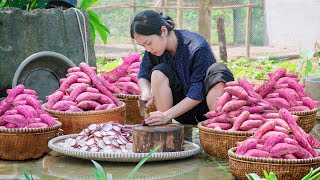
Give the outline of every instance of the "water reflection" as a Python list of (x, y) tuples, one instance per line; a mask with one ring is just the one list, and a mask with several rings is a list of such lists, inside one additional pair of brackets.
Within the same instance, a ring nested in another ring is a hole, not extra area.
[[(43, 159), (43, 173), (54, 176), (66, 179), (75, 179), (80, 180), (95, 179), (92, 173), (93, 165), (90, 161), (77, 159), (60, 155), (56, 153), (52, 153), (44, 158)], [(171, 178), (192, 172), (192, 171), (197, 172), (201, 164), (197, 157), (192, 157), (187, 159), (174, 161), (156, 162), (150, 162), (143, 165), (141, 169), (135, 174), (135, 179), (166, 179)], [(133, 170), (137, 163), (116, 163), (104, 162), (100, 161), (99, 163), (104, 169), (106, 173), (112, 174), (114, 179), (123, 179)]]

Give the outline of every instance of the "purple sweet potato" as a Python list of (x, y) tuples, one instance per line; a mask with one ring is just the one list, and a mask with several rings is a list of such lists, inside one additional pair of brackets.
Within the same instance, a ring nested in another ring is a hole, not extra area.
[(39, 114), (45, 113), (44, 108), (43, 110), (41, 102), (36, 99), (32, 98), (34, 97), (29, 96), (27, 98), (26, 96), (26, 101), (28, 104), (29, 105), (33, 107), (37, 112)]
[(286, 99), (282, 98), (278, 97), (280, 98), (275, 98), (265, 99), (270, 103), (271, 103), (273, 107), (275, 107), (279, 109), (283, 108), (288, 109), (290, 108), (290, 104), (289, 103)]
[(275, 134), (271, 136), (267, 139), (262, 148), (262, 150), (269, 152), (273, 146), (274, 146), (279, 143), (283, 142), (286, 136), (283, 134)]
[(261, 120), (247, 120), (243, 122), (240, 127), (240, 130), (245, 131), (247, 131), (253, 128), (257, 128), (261, 126), (263, 123), (263, 121)]
[(227, 123), (211, 123), (206, 126), (206, 127), (210, 128), (214, 128), (218, 127), (223, 130), (227, 130), (231, 128), (233, 126), (231, 124)]
[(239, 109), (237, 110), (231, 111), (227, 113), (227, 116), (231, 118), (239, 116), (239, 115), (244, 111)]
[(73, 68), (69, 68), (67, 71), (68, 73), (77, 72), (81, 71), (82, 70), (78, 67), (71, 67)]
[(228, 102), (223, 106), (222, 111), (223, 112), (228, 112), (237, 110), (244, 106), (246, 103), (246, 101), (244, 100), (233, 100)]
[(313, 156), (309, 151), (302, 147), (298, 145), (298, 149), (299, 148), (297, 152), (293, 153), (294, 156), (300, 159), (304, 159), (313, 158)]
[(140, 63), (142, 62), (135, 62), (131, 64), (127, 69), (127, 71), (130, 71), (131, 69), (135, 69), (140, 67)]
[(130, 77), (132, 81), (138, 84), (138, 77), (137, 73), (133, 73), (128, 75), (126, 75)]
[(274, 131), (281, 132), (286, 133), (284, 134), (289, 134), (289, 130), (286, 128), (279, 126), (275, 126)]
[(288, 72), (287, 71), (285, 76), (288, 77), (294, 78), (298, 78), (298, 75), (294, 73)]
[(306, 149), (311, 153), (313, 157), (317, 157), (318, 155), (318, 154), (311, 146), (305, 137), (301, 133), (298, 125), (297, 124), (296, 120), (289, 111), (285, 109), (281, 109), (279, 112), (281, 118), (287, 121), (288, 124), (294, 135), (295, 139), (296, 140), (297, 140), (300, 146)]
[(245, 78), (239, 78), (238, 80), (238, 84), (245, 89), (249, 96), (259, 99), (263, 98), (259, 95), (259, 94), (254, 91), (254, 85), (250, 84)]
[(290, 153), (292, 154), (297, 152), (298, 150), (299, 152), (299, 147), (291, 144), (283, 143), (278, 143), (274, 145), (270, 150), (271, 155), (274, 156), (281, 156), (281, 155)]
[(77, 82), (78, 76), (73, 74), (68, 77), (66, 79), (60, 86), (59, 91), (65, 92), (66, 90), (67, 89), (68, 89), (70, 85)]
[(114, 104), (109, 104), (107, 108), (108, 109), (112, 109), (118, 107)]
[(24, 101), (28, 95), (29, 96), (30, 96), (34, 98), (34, 99), (38, 99), (38, 97), (34, 95), (26, 94), (22, 94), (24, 93), (20, 94), (17, 96), (15, 98), (13, 102), (18, 101)]
[(250, 114), (249, 119), (254, 120), (264, 120), (263, 116), (259, 114)]
[(279, 89), (279, 93), (280, 97), (281, 97), (287, 100), (287, 101), (290, 105), (291, 107), (296, 106), (297, 106), (296, 100), (294, 96), (293, 94), (292, 96), (292, 94), (288, 92), (283, 89)]
[(226, 87), (233, 86), (239, 86), (239, 85), (238, 81), (228, 81), (230, 82), (226, 82), (225, 85)]
[[(86, 85), (82, 84), (78, 86), (71, 92), (70, 97), (71, 101), (79, 102), (76, 100), (81, 94), (85, 93), (87, 90), (88, 87)], [(91, 93), (89, 92), (87, 92), (87, 93)], [(96, 92), (95, 94), (97, 94)]]
[(51, 127), (57, 124), (56, 120), (50, 115), (45, 113), (41, 114), (40, 113), (40, 117), (41, 121), (50, 127)]
[(249, 96), (247, 100), (245, 101), (247, 101), (246, 105), (249, 106), (253, 105), (259, 102), (259, 99), (255, 98)]
[(294, 145), (298, 145), (298, 142), (295, 140), (291, 138), (286, 137), (283, 141), (285, 143)]
[(254, 134), (253, 136), (255, 139), (259, 139), (267, 132), (273, 130), (276, 125), (276, 123), (272, 121), (269, 121), (265, 123), (261, 126), (260, 127)]
[(214, 117), (206, 121), (205, 121), (204, 125), (206, 125), (212, 123), (223, 122), (227, 122), (226, 118), (227, 119), (228, 118), (226, 114), (221, 114), (221, 115)]
[(250, 115), (251, 114), (247, 111), (243, 111), (238, 117), (236, 117), (233, 125), (231, 129), (230, 130), (236, 131), (240, 129), (240, 127), (243, 123), (244, 121), (248, 120), (248, 119)]
[(112, 100), (107, 96), (103, 94), (101, 94), (101, 96), (97, 101), (101, 104), (114, 104)]
[(285, 154), (281, 155), (281, 158), (284, 159), (296, 159), (298, 158), (293, 155), (294, 154), (289, 153), (287, 154)]
[(72, 106), (74, 105), (70, 106), (68, 110), (65, 112), (82, 112), (84, 111), (76, 106)]
[(98, 89), (91, 87), (87, 87), (86, 91), (88, 92), (99, 93), (100, 93)]
[(282, 134), (286, 137), (289, 137), (289, 135), (282, 132), (274, 131), (272, 130), (267, 132), (260, 138), (265, 141), (271, 137), (273, 135), (278, 134)]
[(208, 118), (212, 118), (222, 115), (223, 113), (215, 111), (216, 110), (211, 110), (213, 111), (210, 111), (203, 115)]
[(19, 114), (24, 116), (27, 120), (29, 124), (31, 123), (35, 123), (34, 117), (35, 118), (31, 112), (26, 108), (22, 105), (19, 106), (16, 106), (15, 108)]
[(259, 113), (263, 112), (264, 108), (263, 106), (258, 105), (256, 106), (245, 106), (242, 108), (241, 109), (241, 110), (246, 111), (248, 111), (250, 114)]
[(64, 94), (62, 91), (57, 91), (52, 94), (46, 97), (47, 101), (46, 106), (45, 104), (46, 108), (51, 109), (52, 109), (52, 108), (54, 104), (62, 99)]
[(266, 158), (270, 157), (270, 153), (262, 150), (254, 149), (250, 149), (252, 150), (248, 150), (244, 155), (244, 156), (259, 157)]
[(226, 87), (223, 89), (231, 95), (238, 97), (240, 99), (246, 100), (248, 98), (248, 94), (246, 90), (243, 87), (239, 86), (230, 86)]
[(110, 104), (100, 104), (102, 105), (98, 105), (95, 109), (96, 110), (106, 110), (109, 105)]
[(18, 126), (16, 124), (12, 123), (9, 123), (5, 124), (5, 127), (8, 128), (17, 128)]
[(103, 79), (104, 78), (98, 77), (105, 88), (111, 92), (115, 94), (119, 94), (120, 93), (120, 89), (113, 83), (110, 83)]
[(18, 111), (16, 109), (12, 109), (7, 111), (3, 114), (6, 115), (13, 115), (18, 114)]
[(273, 119), (267, 119), (264, 121), (274, 121), (276, 124), (276, 126), (279, 126), (287, 129), (288, 131), (290, 128), (287, 122), (284, 120), (280, 118), (275, 118)]
[[(53, 110), (64, 111), (68, 110), (70, 106), (77, 106), (77, 103), (73, 102), (74, 101), (61, 100), (54, 104), (52, 108)], [(43, 114), (42, 112), (41, 114)]]
[(79, 102), (88, 100), (95, 101), (99, 99), (100, 99), (102, 94), (98, 93), (84, 92), (80, 94), (79, 94), (75, 100), (76, 103), (80, 103)]
[(310, 109), (314, 109), (318, 107), (318, 103), (319, 102), (315, 101), (309, 97), (302, 97), (301, 99), (304, 105), (309, 107)]
[(28, 121), (27, 120), (23, 115), (17, 114), (15, 115), (5, 115), (3, 116), (3, 120), (9, 123), (15, 124), (18, 128), (23, 128), (27, 126), (28, 125)]
[(25, 88), (24, 85), (20, 85), (22, 84), (18, 85), (12, 89), (5, 100), (9, 103), (12, 103), (16, 97), (20, 94), (22, 94)]
[(86, 101), (82, 101), (77, 104), (77, 108), (78, 107), (84, 110), (93, 110), (99, 105), (101, 104), (95, 101), (89, 100), (84, 100)]
[(91, 82), (91, 78), (85, 73), (80, 71), (79, 72), (75, 72), (69, 73), (66, 75), (68, 77), (72, 75), (75, 75), (79, 78), (77, 79), (82, 78), (86, 79), (90, 82)]
[(121, 102), (107, 89), (105, 87), (102, 83), (100, 79), (98, 78), (96, 74), (88, 64), (84, 63), (80, 63), (79, 65), (80, 69), (88, 75), (91, 79), (94, 86), (102, 93), (106, 95), (118, 106), (122, 105), (121, 104)]
[(117, 81), (116, 86), (119, 88), (127, 91), (131, 93), (131, 94), (138, 95), (141, 93), (139, 86), (136, 83), (132, 82), (118, 82)]
[(27, 105), (27, 102), (24, 100), (20, 100), (22, 101), (13, 101), (12, 105), (15, 106), (23, 105)]
[(228, 92), (223, 92), (225, 93), (221, 95), (218, 99), (217, 104), (216, 111), (219, 112), (221, 111), (223, 106), (229, 101), (230, 101), (232, 97)]
[(280, 97), (279, 93), (270, 93), (272, 94), (268, 94), (266, 97), (266, 99), (272, 98), (276, 98)]
[(45, 123), (44, 123), (38, 122), (40, 123), (32, 123), (26, 126), (26, 128), (46, 128), (49, 126)]
[(300, 106), (295, 106), (288, 109), (290, 112), (299, 111), (307, 111), (312, 110), (307, 106), (302, 106), (304, 105)]
[(258, 141), (256, 139), (252, 138), (249, 138), (245, 140), (246, 141), (241, 142), (235, 153), (239, 155), (244, 155), (247, 151), (251, 149), (255, 149), (257, 144), (258, 144)]
[(297, 92), (300, 97), (304, 97), (305, 95), (304, 89), (302, 85), (298, 82), (292, 79), (289, 79), (288, 82), (289, 87), (293, 89)]
[(77, 83), (81, 83), (90, 84), (91, 83), (91, 79), (89, 80), (85, 78), (78, 78), (77, 81)]

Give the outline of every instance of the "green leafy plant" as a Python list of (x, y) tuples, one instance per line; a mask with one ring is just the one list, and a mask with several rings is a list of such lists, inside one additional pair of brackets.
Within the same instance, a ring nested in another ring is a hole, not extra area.
[[(93, 173), (96, 178), (96, 180), (112, 180), (112, 174), (108, 173), (106, 175), (101, 165), (97, 162), (93, 160), (91, 160), (93, 163), (95, 167), (95, 169), (93, 169)], [(131, 172), (126, 178), (126, 180), (129, 180), (133, 178), (133, 176), (141, 167), (152, 155), (154, 153), (162, 146), (160, 145), (158, 145), (149, 152), (146, 157), (141, 160)], [(23, 173), (26, 179), (27, 180), (33, 180), (32, 175), (29, 176), (25, 171), (24, 173)], [(30, 173), (31, 175), (31, 170)], [(43, 179), (42, 177), (41, 179)]]
[[(268, 173), (265, 169), (263, 172), (264, 174), (264, 178), (262, 178), (258, 175), (256, 173), (252, 173), (246, 174), (246, 176), (248, 179), (249, 180), (277, 180), (277, 175), (272, 172)], [(315, 169), (311, 168), (308, 174), (304, 176), (301, 180), (316, 180), (320, 179), (320, 167), (319, 167)]]
[(88, 12), (90, 24), (92, 37), (94, 43), (95, 43), (96, 37), (96, 30), (100, 36), (105, 45), (107, 42), (108, 34), (110, 34), (110, 32), (109, 30), (104, 24), (98, 15), (90, 9), (91, 6), (98, 2), (98, 0), (83, 0), (80, 6), (79, 5), (79, 9), (84, 10)]
[(42, 0), (0, 0), (0, 7), (15, 7), (20, 9), (29, 11), (34, 9), (43, 8), (45, 7), (46, 3), (46, 1)]

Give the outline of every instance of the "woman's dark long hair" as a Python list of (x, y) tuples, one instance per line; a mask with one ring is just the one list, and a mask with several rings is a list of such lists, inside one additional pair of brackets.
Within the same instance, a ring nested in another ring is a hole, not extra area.
[(161, 35), (161, 27), (164, 26), (168, 29), (169, 32), (173, 30), (175, 25), (171, 17), (167, 16), (162, 13), (157, 13), (156, 11), (150, 10), (145, 10), (135, 15), (135, 16), (131, 24), (130, 29), (131, 37), (134, 38), (133, 36), (134, 32), (141, 35), (145, 35), (146, 36), (155, 34), (157, 35)]

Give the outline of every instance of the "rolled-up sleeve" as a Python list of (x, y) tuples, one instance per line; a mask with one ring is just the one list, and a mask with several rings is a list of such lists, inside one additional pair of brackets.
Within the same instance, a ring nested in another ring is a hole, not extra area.
[(146, 52), (145, 52), (140, 65), (138, 76), (139, 80), (140, 78), (144, 78), (150, 81), (151, 79), (151, 74), (153, 66), (151, 62), (151, 60), (148, 53)]
[(206, 95), (204, 83), (204, 77), (205, 79), (207, 69), (214, 63), (216, 62), (210, 50), (206, 48), (201, 48), (197, 49), (193, 56), (192, 71), (190, 79), (190, 86), (188, 91), (186, 95), (188, 97), (195, 100), (204, 100)]

